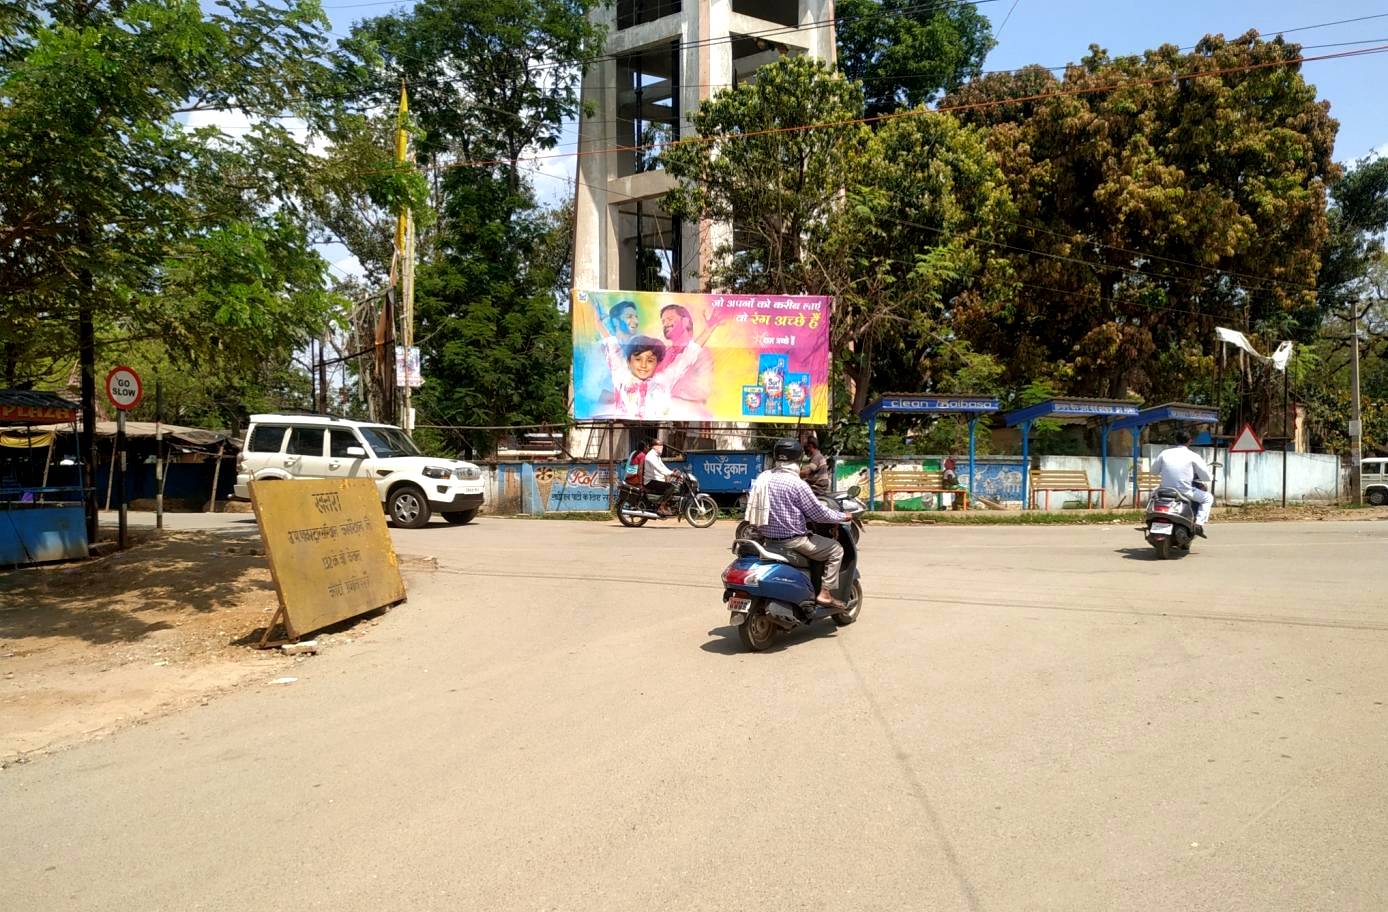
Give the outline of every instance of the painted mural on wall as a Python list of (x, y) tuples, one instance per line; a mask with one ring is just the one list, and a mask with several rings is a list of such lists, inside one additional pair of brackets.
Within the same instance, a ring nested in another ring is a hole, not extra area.
[(606, 465), (592, 464), (580, 464), (569, 466), (536, 466), (535, 471), (535, 481), (538, 491), (538, 502), (543, 503), (545, 512), (607, 511), (610, 505), (610, 493), (613, 487), (613, 474)]
[[(976, 463), (975, 495), (996, 501), (1021, 503), (1022, 463), (1016, 463)], [(941, 471), (944, 458), (936, 457), (878, 460), (876, 482), (877, 500), (872, 509), (882, 509), (884, 504), (882, 493), (882, 472), (891, 469)], [(835, 465), (835, 489), (843, 490), (852, 485), (859, 485), (865, 499), (869, 489), (867, 459), (840, 459)], [(951, 509), (953, 498), (949, 495), (925, 495), (897, 494), (893, 497), (893, 510), (928, 510)], [(957, 473), (960, 486), (966, 489), (970, 486), (967, 459), (957, 459)]]

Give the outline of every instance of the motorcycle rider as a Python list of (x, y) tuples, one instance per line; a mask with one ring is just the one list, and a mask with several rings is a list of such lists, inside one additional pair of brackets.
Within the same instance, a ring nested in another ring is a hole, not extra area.
[(1200, 537), (1207, 538), (1204, 528), (1209, 519), (1214, 497), (1208, 490), (1194, 487), (1193, 482), (1198, 481), (1207, 486), (1211, 483), (1212, 475), (1209, 467), (1202, 457), (1189, 448), (1192, 437), (1188, 431), (1181, 429), (1175, 434), (1176, 446), (1164, 450), (1151, 464), (1152, 473), (1160, 475), (1161, 486), (1175, 489), (1188, 499), (1198, 504), (1195, 531)]
[(672, 486), (670, 479), (674, 472), (662, 461), (664, 443), (658, 438), (651, 442), (642, 464), (642, 474), (643, 486), (648, 493), (658, 495), (657, 510), (661, 515), (669, 515), (668, 496)]
[(824, 569), (820, 591), (816, 598), (817, 604), (842, 610), (847, 606), (832, 594), (838, 587), (838, 579), (843, 557), (843, 548), (834, 539), (809, 533), (808, 522), (839, 524), (847, 520), (848, 515), (824, 506), (800, 475), (799, 464), (804, 448), (793, 437), (776, 441), (773, 450), (773, 467), (761, 473), (754, 482), (746, 510), (746, 519), (756, 527), (763, 538), (815, 561), (823, 561)]

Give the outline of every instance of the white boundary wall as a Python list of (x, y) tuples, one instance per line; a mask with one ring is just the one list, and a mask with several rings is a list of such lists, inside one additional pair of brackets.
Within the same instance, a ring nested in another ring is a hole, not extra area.
[[(1282, 451), (1270, 451), (1258, 454), (1227, 454), (1208, 448), (1195, 448), (1205, 460), (1227, 459), (1229, 465), (1216, 467), (1215, 503), (1244, 503), (1245, 458), (1247, 460), (1248, 502), (1280, 501), (1282, 494)], [(1287, 498), (1289, 502), (1327, 502), (1335, 500), (1342, 490), (1339, 456), (1322, 454), (1287, 453)], [(1108, 461), (1107, 500), (1111, 507), (1132, 505), (1131, 457), (1109, 457)], [(1098, 456), (1040, 456), (1039, 467), (1045, 469), (1083, 469), (1096, 487), (1100, 484), (1101, 464)], [(1148, 471), (1153, 458), (1167, 447), (1158, 445), (1142, 447), (1141, 471)], [(1083, 505), (1084, 494), (1052, 494), (1052, 509), (1058, 508), (1068, 500)]]

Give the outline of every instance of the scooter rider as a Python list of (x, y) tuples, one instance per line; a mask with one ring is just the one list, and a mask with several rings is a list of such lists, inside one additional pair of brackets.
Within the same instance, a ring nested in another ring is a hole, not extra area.
[(1175, 489), (1198, 506), (1195, 532), (1201, 537), (1207, 537), (1203, 527), (1208, 522), (1214, 498), (1209, 491), (1194, 486), (1193, 482), (1197, 481), (1208, 487), (1213, 477), (1208, 466), (1201, 456), (1189, 448), (1191, 437), (1189, 432), (1183, 429), (1177, 431), (1175, 437), (1177, 445), (1163, 451), (1152, 463), (1150, 471), (1161, 476), (1161, 486)]
[(773, 450), (774, 467), (760, 474), (753, 485), (746, 511), (746, 519), (757, 528), (762, 537), (812, 560), (825, 563), (820, 592), (816, 598), (818, 604), (842, 610), (846, 605), (834, 597), (843, 558), (843, 548), (831, 538), (809, 533), (807, 522), (839, 524), (847, 520), (848, 515), (824, 506), (800, 476), (798, 463), (804, 453), (801, 444), (792, 437), (776, 441)]

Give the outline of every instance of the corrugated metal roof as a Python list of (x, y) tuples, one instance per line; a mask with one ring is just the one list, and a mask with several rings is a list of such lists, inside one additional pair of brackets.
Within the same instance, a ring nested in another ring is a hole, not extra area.
[(46, 408), (59, 408), (76, 409), (76, 404), (52, 392), (32, 390), (0, 389), (0, 405)]

